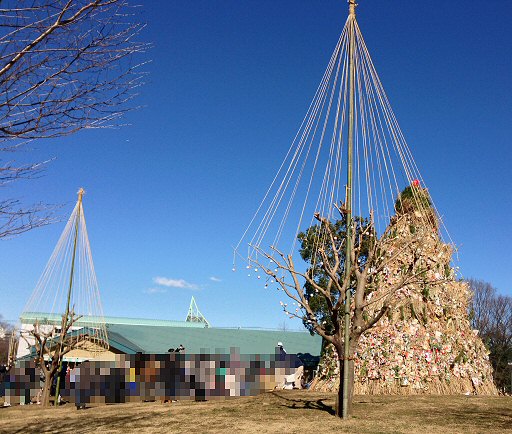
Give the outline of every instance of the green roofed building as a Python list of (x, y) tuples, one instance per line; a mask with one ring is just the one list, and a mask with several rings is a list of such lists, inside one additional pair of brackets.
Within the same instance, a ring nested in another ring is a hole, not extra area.
[[(318, 335), (312, 336), (307, 332), (258, 329), (234, 328), (220, 328), (210, 327), (209, 323), (199, 321), (178, 321), (113, 317), (104, 317), (107, 329), (109, 345), (109, 351), (88, 354), (82, 349), (70, 351), (64, 358), (69, 361), (81, 361), (92, 359), (113, 360), (116, 354), (134, 354), (138, 353), (155, 354), (165, 353), (182, 345), (187, 353), (224, 353), (237, 352), (241, 354), (273, 354), (279, 341), (288, 354), (309, 354), (315, 357), (320, 356), (321, 346), (321, 339)], [(22, 329), (29, 329), (37, 320), (41, 324), (60, 327), (61, 316), (41, 313), (24, 313), (20, 319), (22, 324)], [(92, 317), (84, 316), (75, 323), (73, 330), (78, 330), (84, 327), (90, 327), (97, 321)], [(20, 342), (18, 350), (18, 358), (30, 357), (31, 349), (25, 342)]]

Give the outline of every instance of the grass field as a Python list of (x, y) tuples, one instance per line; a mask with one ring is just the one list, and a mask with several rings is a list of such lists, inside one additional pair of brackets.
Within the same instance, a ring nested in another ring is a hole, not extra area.
[(512, 397), (450, 396), (356, 396), (354, 402), (354, 417), (348, 421), (342, 421), (332, 416), (335, 399), (334, 394), (299, 391), (276, 391), (255, 397), (237, 398), (221, 401), (198, 402), (182, 401), (170, 404), (163, 404), (159, 402), (137, 403), (97, 406), (78, 411), (71, 405), (45, 409), (35, 405), (0, 408), (0, 432), (9, 434), (38, 432), (43, 433), (63, 432), (84, 433), (165, 433), (169, 432), (198, 433), (208, 432), (217, 433), (234, 432), (255, 433), (322, 433), (326, 432), (379, 433), (499, 433), (512, 432)]

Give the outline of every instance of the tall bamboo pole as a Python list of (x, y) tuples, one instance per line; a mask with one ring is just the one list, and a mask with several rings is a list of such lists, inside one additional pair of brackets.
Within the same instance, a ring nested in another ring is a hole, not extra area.
[[(345, 264), (345, 278), (350, 278), (351, 269), (352, 237), (352, 207), (353, 173), (353, 158), (354, 136), (355, 84), (355, 9), (356, 5), (355, 0), (349, 0), (349, 97), (348, 140), (347, 163), (347, 178), (346, 201), (345, 205), (346, 211), (346, 241)], [(345, 294), (344, 317), (344, 346), (343, 369), (343, 390), (342, 417), (345, 419), (349, 417), (348, 413), (349, 395), (349, 359), (350, 355), (349, 348), (351, 317), (351, 289), (350, 284)]]
[[(63, 341), (65, 337), (63, 333), (69, 319), (70, 304), (73, 284), (76, 253), (80, 218), (82, 211), (82, 199), (84, 192), (83, 187), (78, 191), (77, 214), (76, 212), (74, 238), (72, 258), (68, 291), (67, 298), (67, 303), (65, 313), (62, 320), (61, 333), (60, 352), (62, 352), (63, 346)], [(61, 373), (63, 362), (63, 357), (59, 354), (60, 358), (56, 388), (55, 393), (55, 399), (54, 404), (58, 407), (58, 398), (60, 390)]]

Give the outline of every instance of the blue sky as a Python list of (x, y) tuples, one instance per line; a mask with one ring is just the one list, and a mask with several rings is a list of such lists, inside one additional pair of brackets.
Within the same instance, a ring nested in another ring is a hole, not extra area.
[[(280, 293), (271, 292), (242, 272), (232, 273), (232, 245), (236, 244), (281, 162), (309, 104), (346, 19), (345, 1), (145, 1), (141, 10), (143, 20), (149, 24), (143, 38), (155, 44), (149, 55), (149, 78), (137, 101), (145, 107), (126, 116), (130, 126), (115, 130), (84, 131), (70, 137), (36, 143), (32, 151), (17, 155), (19, 162), (55, 158), (42, 178), (4, 188), (2, 195), (20, 197), (27, 203), (38, 201), (63, 204), (61, 215), (65, 220), (73, 208), (79, 186), (85, 187), (84, 207), (105, 313), (110, 315), (183, 320), (192, 294), (206, 317), (214, 326), (279, 327), (285, 318), (279, 306)], [(489, 280), (503, 293), (512, 295), (510, 254), (512, 202), (510, 174), (512, 125), (512, 37), (510, 31), (512, 3), (507, 1), (450, 1), (438, 5), (428, 2), (360, 0), (358, 22), (396, 114), (424, 178), (458, 248), (462, 275)], [(0, 313), (7, 319), (16, 319), (30, 295), (64, 227), (65, 221), (0, 243)], [(287, 323), (289, 328), (301, 328), (297, 321)]]

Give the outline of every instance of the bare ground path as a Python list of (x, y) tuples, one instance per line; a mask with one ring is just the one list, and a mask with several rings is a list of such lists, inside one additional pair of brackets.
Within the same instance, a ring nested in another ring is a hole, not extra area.
[(159, 402), (122, 404), (97, 406), (78, 411), (71, 405), (45, 409), (35, 405), (0, 408), (0, 433), (90, 433), (200, 433), (242, 432), (249, 433), (330, 433), (356, 432), (361, 433), (465, 433), (499, 433), (512, 432), (512, 397), (450, 396), (356, 396), (354, 408), (354, 418), (346, 423), (332, 416), (335, 399), (334, 394), (302, 391), (281, 391), (263, 394), (257, 397), (237, 398), (222, 401), (196, 402), (183, 401), (165, 405)]

